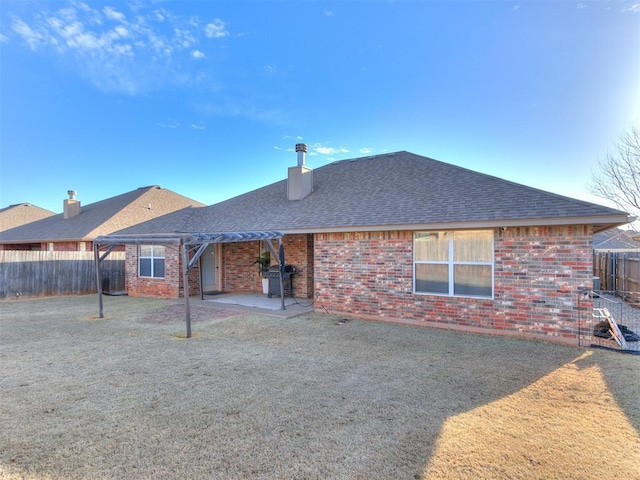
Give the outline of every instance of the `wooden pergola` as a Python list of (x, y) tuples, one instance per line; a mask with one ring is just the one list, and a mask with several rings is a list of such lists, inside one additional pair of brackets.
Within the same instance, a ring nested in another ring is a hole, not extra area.
[[(187, 233), (147, 234), (130, 235), (118, 234), (97, 237), (93, 243), (97, 290), (99, 302), (99, 317), (104, 319), (103, 293), (102, 288), (100, 267), (101, 263), (113, 250), (117, 245), (155, 245), (172, 246), (180, 249), (182, 260), (183, 288), (185, 304), (186, 337), (191, 338), (191, 324), (189, 296), (188, 274), (200, 259), (201, 256), (210, 244), (225, 243), (232, 243), (265, 240), (273, 258), (277, 260), (279, 267), (280, 292), (284, 292), (283, 276), (285, 264), (285, 258), (282, 233), (273, 231), (254, 231), (250, 232)], [(285, 310), (285, 303), (284, 294), (281, 294), (281, 310)], [(278, 240), (278, 251), (273, 247), (272, 240)], [(189, 258), (190, 251), (196, 251), (190, 260)]]

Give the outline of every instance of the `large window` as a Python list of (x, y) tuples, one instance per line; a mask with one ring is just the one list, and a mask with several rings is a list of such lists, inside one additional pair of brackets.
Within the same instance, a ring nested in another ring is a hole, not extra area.
[(145, 277), (164, 278), (165, 256), (165, 247), (156, 245), (140, 245), (139, 262), (139, 277)]
[(414, 292), (420, 294), (493, 298), (493, 230), (475, 230), (473, 231), (449, 231), (415, 232), (414, 237)]

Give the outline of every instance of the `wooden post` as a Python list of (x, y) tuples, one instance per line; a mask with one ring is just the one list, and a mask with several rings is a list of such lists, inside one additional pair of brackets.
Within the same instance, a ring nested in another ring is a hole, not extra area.
[(185, 302), (186, 338), (191, 338), (191, 321), (190, 314), (189, 293), (188, 270), (188, 265), (189, 263), (187, 245), (183, 242), (181, 242), (182, 253), (183, 275), (183, 291)]
[(200, 299), (204, 301), (203, 281), (203, 275), (202, 264), (201, 260), (202, 256), (201, 255), (198, 259), (198, 263), (199, 275), (198, 277), (199, 281)]
[(281, 310), (285, 310), (285, 295), (283, 275), (285, 266), (285, 260), (284, 247), (282, 238), (279, 238), (279, 259), (278, 257), (279, 263), (279, 276), (281, 303)]
[(95, 269), (98, 299), (99, 303), (99, 318), (104, 318), (103, 308), (102, 287), (101, 283), (100, 266), (101, 261), (100, 260), (98, 244), (97, 245), (94, 241), (93, 246), (94, 255)]

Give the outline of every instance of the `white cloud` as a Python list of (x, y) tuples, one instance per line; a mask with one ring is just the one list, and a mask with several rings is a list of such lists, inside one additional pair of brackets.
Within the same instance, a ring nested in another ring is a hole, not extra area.
[(205, 36), (209, 38), (220, 38), (228, 36), (228, 33), (226, 29), (226, 23), (219, 19), (215, 19), (211, 22), (205, 26)]
[(273, 65), (267, 65), (265, 66), (264, 67), (264, 71), (270, 74), (276, 73), (277, 68)]
[(118, 21), (122, 22), (125, 21), (126, 17), (123, 13), (119, 12), (113, 8), (111, 7), (104, 7), (103, 11), (106, 17), (110, 20)]
[(626, 8), (626, 12), (627, 11), (635, 13), (640, 13), (640, 3), (635, 3)]
[(130, 35), (128, 30), (124, 27), (123, 26), (119, 26), (115, 28), (114, 28), (113, 32), (119, 37), (121, 38), (125, 38), (129, 36)]
[(174, 31), (177, 44), (184, 49), (189, 48), (198, 42), (192, 31), (185, 29), (175, 28)]
[(325, 9), (324, 11), (324, 15), (328, 17), (334, 16), (334, 12), (330, 10)]
[[(57, 9), (51, 9), (35, 13), (29, 17), (12, 16), (11, 31), (32, 50), (38, 50), (65, 57), (66, 64), (74, 67), (77, 74), (83, 76), (99, 89), (131, 94), (160, 89), (168, 85), (192, 84), (206, 81), (208, 73), (202, 68), (211, 68), (211, 62), (194, 63), (187, 60), (207, 58), (202, 47), (213, 48), (212, 42), (229, 34), (225, 22), (217, 18), (208, 23), (203, 22), (196, 16), (181, 16), (165, 9), (151, 8), (144, 2), (121, 4), (116, 8), (109, 6), (98, 8), (89, 3), (72, 1)], [(1, 41), (11, 41), (4, 35)], [(53, 3), (54, 8), (61, 3)]]
[(44, 36), (37, 31), (32, 29), (24, 22), (20, 19), (14, 17), (12, 28), (12, 30), (20, 36), (29, 46), (34, 51), (44, 40)]
[(333, 156), (333, 155), (345, 153), (349, 153), (349, 150), (345, 147), (330, 147), (324, 146), (320, 144), (314, 144), (309, 146), (312, 152), (316, 154)]
[(366, 155), (373, 153), (373, 149), (366, 147), (364, 147), (359, 150), (360, 155), (361, 154)]
[(196, 123), (192, 123), (191, 126), (193, 129), (200, 130), (205, 130), (206, 128), (206, 124), (205, 126), (204, 122), (200, 122)]
[(7, 42), (9, 39), (10, 38), (2, 34), (0, 34), (0, 42)]

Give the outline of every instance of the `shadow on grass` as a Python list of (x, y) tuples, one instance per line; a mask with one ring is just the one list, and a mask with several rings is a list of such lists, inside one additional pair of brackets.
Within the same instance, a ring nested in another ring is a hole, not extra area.
[(577, 364), (584, 368), (597, 368), (601, 373), (607, 385), (608, 390), (635, 429), (640, 436), (640, 356), (620, 353), (616, 351), (609, 351), (598, 349), (593, 349), (592, 354), (581, 359)]

